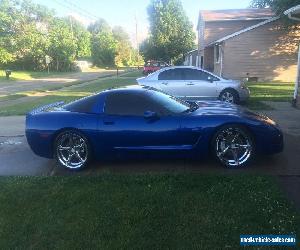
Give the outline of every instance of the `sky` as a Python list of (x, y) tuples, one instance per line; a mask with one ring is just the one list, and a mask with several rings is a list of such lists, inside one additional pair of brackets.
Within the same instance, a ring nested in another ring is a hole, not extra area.
[[(138, 41), (141, 42), (147, 35), (149, 25), (148, 24), (147, 13), (146, 9), (150, 1), (151, 0), (74, 0), (33, 0), (33, 2), (41, 4), (55, 10), (58, 16), (72, 15), (83, 22), (86, 26), (97, 18), (103, 18), (112, 26), (123, 26), (130, 36), (134, 45), (135, 39), (136, 22), (137, 20), (138, 34)], [(251, 0), (182, 0), (183, 7), (195, 28), (197, 23), (198, 14), (200, 9), (210, 10), (217, 9), (232, 9), (245, 8), (249, 6)]]

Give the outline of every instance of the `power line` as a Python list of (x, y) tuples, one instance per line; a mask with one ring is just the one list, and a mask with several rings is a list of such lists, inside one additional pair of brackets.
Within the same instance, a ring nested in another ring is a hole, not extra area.
[(77, 14), (82, 17), (82, 16), (92, 21), (95, 21), (100, 18), (97, 17), (89, 14), (87, 14), (81, 10), (82, 11), (77, 10), (79, 9), (77, 8), (71, 4), (66, 2), (67, 1), (62, 2), (58, 0), (54, 0), (54, 2), (63, 7), (69, 10), (71, 9), (71, 10)]
[(101, 18), (84, 9), (76, 4), (72, 1), (68, 0), (64, 0), (64, 2), (70, 5), (71, 6), (72, 6), (77, 9), (81, 12), (86, 14), (87, 15), (96, 19), (100, 19)]

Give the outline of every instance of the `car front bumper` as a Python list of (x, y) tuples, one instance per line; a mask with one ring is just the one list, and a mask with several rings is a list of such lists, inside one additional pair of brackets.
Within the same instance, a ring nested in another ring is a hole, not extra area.
[(239, 101), (241, 102), (245, 102), (249, 99), (250, 95), (250, 92), (249, 88), (245, 87), (246, 88), (240, 88), (237, 90), (239, 94)]

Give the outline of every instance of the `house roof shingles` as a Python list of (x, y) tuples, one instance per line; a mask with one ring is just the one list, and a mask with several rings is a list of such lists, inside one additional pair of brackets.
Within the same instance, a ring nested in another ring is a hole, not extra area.
[(248, 9), (237, 9), (217, 10), (204, 10), (200, 11), (200, 13), (204, 21), (208, 22), (210, 21), (239, 20), (248, 20), (263, 19), (267, 19), (271, 18), (275, 16), (275, 14), (271, 9), (267, 8), (263, 9), (250, 8)]

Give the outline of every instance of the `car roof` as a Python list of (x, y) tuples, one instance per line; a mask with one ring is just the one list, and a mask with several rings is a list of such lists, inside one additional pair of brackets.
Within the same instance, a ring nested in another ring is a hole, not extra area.
[(156, 76), (162, 72), (173, 69), (195, 69), (200, 70), (216, 77), (220, 79), (224, 79), (222, 77), (218, 76), (217, 75), (213, 73), (203, 69), (199, 67), (193, 66), (167, 66), (169, 67), (165, 67), (145, 77), (146, 78), (151, 78), (151, 76)]
[(140, 92), (144, 92), (150, 90), (154, 90), (154, 88), (146, 86), (136, 85), (128, 85), (130, 86), (125, 86), (114, 88), (108, 89), (101, 92), (98, 94), (103, 93), (117, 93), (132, 92), (136, 92), (136, 93)]

